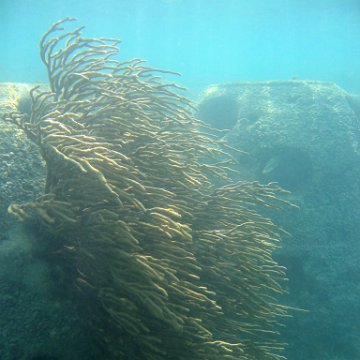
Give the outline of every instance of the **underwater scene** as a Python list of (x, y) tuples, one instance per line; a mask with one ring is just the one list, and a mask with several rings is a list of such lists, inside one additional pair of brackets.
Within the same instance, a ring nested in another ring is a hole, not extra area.
[(360, 360), (360, 0), (78, 0), (0, 0), (0, 360)]

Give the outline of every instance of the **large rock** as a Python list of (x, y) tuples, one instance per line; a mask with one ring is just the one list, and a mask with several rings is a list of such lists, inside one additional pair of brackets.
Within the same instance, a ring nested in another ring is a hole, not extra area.
[(287, 211), (279, 214), (277, 222), (293, 236), (288, 237), (278, 255), (281, 262), (287, 266), (289, 279), (289, 303), (294, 306), (309, 310), (309, 313), (294, 313), (294, 319), (289, 321), (284, 336), (289, 343), (288, 358), (292, 360), (331, 360), (360, 359), (360, 353), (360, 170), (360, 99), (346, 92), (334, 84), (312, 81), (273, 81), (209, 86), (200, 96), (198, 116), (213, 127), (228, 129), (224, 138), (233, 146), (242, 149), (246, 154), (237, 155), (242, 179), (269, 182), (275, 181), (291, 192), (288, 198), (301, 208), (297, 211)]
[[(32, 199), (43, 193), (45, 184), (45, 174), (44, 165), (41, 159), (39, 148), (28, 140), (23, 131), (10, 122), (0, 121), (0, 188), (1, 224), (3, 227), (10, 219), (5, 216), (7, 208), (12, 202), (24, 202)], [(29, 112), (31, 105), (29, 93), (31, 86), (26, 84), (0, 83), (0, 118), (5, 113), (10, 113), (15, 111), (18, 107), (25, 112)]]
[(32, 85), (22, 84), (0, 83), (0, 204), (1, 208), (0, 225), (0, 360), (64, 359), (75, 360), (100, 358), (93, 350), (86, 327), (79, 313), (79, 309), (74, 301), (67, 296), (62, 281), (58, 278), (63, 270), (53, 271), (54, 265), (49, 266), (50, 259), (45, 257), (40, 245), (39, 234), (35, 228), (20, 223), (7, 214), (7, 208), (12, 203), (22, 203), (36, 198), (44, 192), (45, 180), (45, 169), (38, 147), (29, 141), (21, 130), (11, 123), (3, 122), (3, 114), (18, 110), (29, 113), (31, 105), (29, 94)]

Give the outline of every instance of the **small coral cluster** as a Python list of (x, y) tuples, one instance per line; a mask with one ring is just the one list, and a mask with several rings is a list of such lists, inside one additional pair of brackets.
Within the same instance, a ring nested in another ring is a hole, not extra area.
[(272, 259), (272, 252), (278, 246), (279, 232), (272, 222), (258, 213), (260, 207), (278, 207), (282, 203), (274, 194), (280, 191), (275, 184), (264, 186), (257, 183), (234, 183), (230, 177), (233, 160), (215, 136), (206, 134), (206, 126), (194, 118), (190, 101), (181, 95), (179, 86), (162, 82), (158, 74), (170, 72), (147, 67), (141, 59), (120, 62), (113, 58), (118, 52), (118, 40), (82, 38), (80, 28), (64, 32), (62, 26), (74, 19), (65, 19), (54, 24), (41, 40), (41, 57), (48, 70), (50, 91), (32, 90), (32, 113), (13, 113), (5, 116), (22, 128), (30, 138), (39, 145), (47, 167), (46, 194), (32, 202), (11, 206), (8, 210), (22, 219), (37, 214), (47, 230), (52, 233), (56, 253), (73, 265), (68, 279), (88, 295), (87, 300), (98, 311), (88, 316), (108, 359), (145, 359), (150, 360), (181, 359), (280, 359), (282, 346), (278, 338), (278, 319), (287, 314), (287, 309), (277, 302), (277, 295), (284, 293), (280, 284), (285, 277), (284, 269)]

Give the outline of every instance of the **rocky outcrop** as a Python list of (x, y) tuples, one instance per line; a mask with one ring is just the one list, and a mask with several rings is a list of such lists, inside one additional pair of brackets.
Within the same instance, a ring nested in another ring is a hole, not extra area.
[[(28, 140), (23, 131), (16, 127), (13, 123), (0, 121), (0, 197), (1, 213), (2, 215), (0, 223), (3, 228), (11, 218), (5, 216), (7, 208), (12, 202), (24, 202), (38, 196), (43, 193), (45, 184), (45, 173), (44, 164), (40, 156), (38, 148)], [(19, 108), (22, 112), (29, 112), (31, 106), (29, 92), (32, 86), (27, 84), (0, 83), (0, 115), (9, 112), (14, 111)]]
[[(0, 227), (0, 360), (28, 359), (92, 359), (100, 358), (89, 347), (88, 331), (82, 321), (78, 309), (72, 299), (65, 296), (66, 289), (62, 288), (60, 278), (58, 283), (54, 283), (53, 272), (49, 266), (49, 259), (43, 254), (36, 237), (40, 236), (35, 228), (28, 229), (31, 224), (24, 225), (7, 214), (7, 208), (12, 203), (22, 203), (38, 197), (44, 192), (45, 180), (45, 169), (37, 146), (29, 141), (22, 131), (11, 123), (0, 121), (0, 204), (1, 208)], [(17, 109), (23, 112), (29, 112), (30, 108), (29, 90), (33, 86), (26, 84), (0, 83), (0, 116)]]
[(359, 325), (360, 305), (358, 300), (360, 293), (359, 270), (360, 249), (359, 245), (360, 233), (360, 98), (348, 93), (334, 84), (314, 81), (272, 81), (211, 86), (203, 91), (199, 101), (199, 117), (214, 127), (227, 130), (225, 137), (229, 144), (246, 152), (238, 156), (241, 178), (245, 180), (256, 179), (262, 182), (279, 182), (282, 187), (290, 191), (289, 199), (299, 206), (299, 210), (279, 214), (277, 221), (281, 226), (292, 234), (286, 241), (278, 255), (279, 261), (287, 266), (289, 279), (289, 303), (294, 306), (309, 310), (309, 313), (295, 313), (294, 319), (289, 321), (286, 336), (288, 344), (288, 358), (294, 360), (311, 359), (318, 360), (323, 359), (340, 360), (360, 358), (360, 329)]

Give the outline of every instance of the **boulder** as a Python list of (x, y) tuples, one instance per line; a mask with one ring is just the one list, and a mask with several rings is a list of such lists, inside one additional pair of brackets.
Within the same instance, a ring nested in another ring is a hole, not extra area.
[[(4, 114), (17, 110), (30, 114), (31, 102), (29, 91), (33, 86), (29, 84), (0, 83), (0, 204), (1, 208), (0, 227), (0, 360), (23, 359), (27, 360), (44, 359), (96, 359), (101, 358), (93, 350), (86, 327), (80, 315), (80, 310), (72, 299), (66, 296), (66, 289), (62, 288), (61, 278), (55, 281), (53, 268), (39, 245), (40, 234), (32, 223), (22, 224), (7, 213), (8, 206), (12, 203), (24, 203), (43, 194), (45, 183), (45, 167), (40, 155), (38, 146), (30, 142), (23, 132), (12, 123), (4, 121)], [(63, 271), (58, 268), (57, 276)]]
[(233, 147), (241, 149), (244, 153), (234, 153), (239, 162), (240, 180), (258, 180), (262, 182), (277, 182), (291, 193), (286, 198), (299, 206), (299, 210), (279, 213), (276, 220), (291, 236), (286, 237), (283, 247), (278, 254), (279, 261), (288, 268), (289, 286), (289, 305), (309, 311), (305, 313), (295, 313), (283, 335), (289, 344), (287, 357), (292, 360), (315, 359), (339, 360), (360, 358), (360, 261), (360, 148), (360, 98), (345, 91), (333, 83), (293, 80), (214, 85), (202, 91), (198, 105), (198, 117), (213, 127), (224, 131), (224, 139)]

